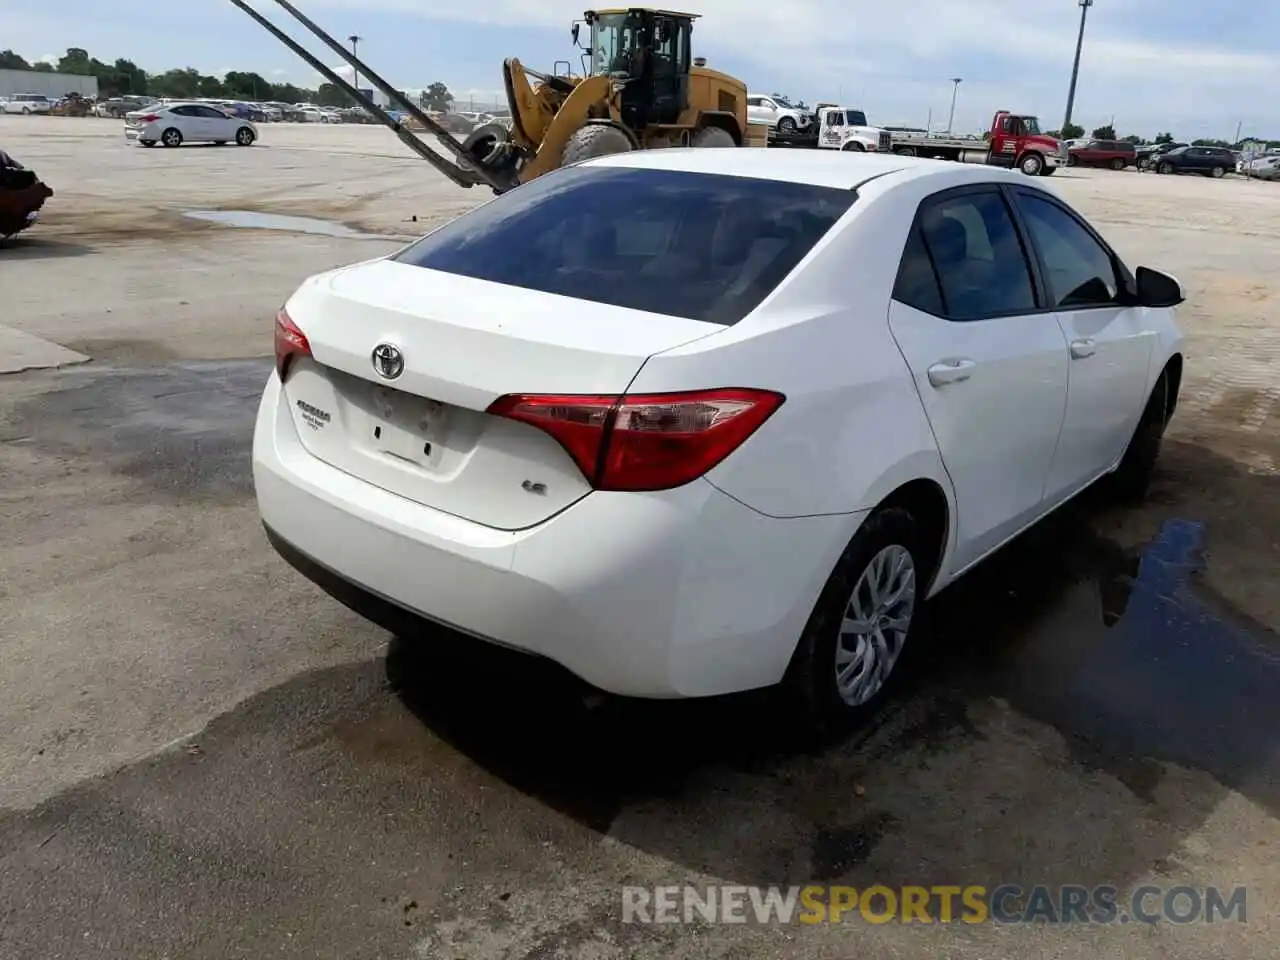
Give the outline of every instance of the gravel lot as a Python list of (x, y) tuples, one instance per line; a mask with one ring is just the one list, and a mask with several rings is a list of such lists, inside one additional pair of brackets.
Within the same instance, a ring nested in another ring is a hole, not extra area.
[[(698, 704), (584, 704), (564, 679), (502, 655), (392, 640), (327, 599), (272, 555), (257, 523), (247, 462), (252, 415), (268, 367), (272, 313), (306, 274), (389, 251), (409, 236), (488, 198), (451, 187), (381, 128), (270, 125), (255, 148), (129, 148), (114, 120), (0, 117), (0, 145), (56, 188), (41, 224), (0, 252), (0, 325), (91, 357), (91, 363), (0, 376), (0, 735), (0, 957), (685, 958), (1274, 958), (1280, 951), (1280, 646), (1280, 475), (1280, 184), (1066, 169), (1050, 183), (1091, 218), (1129, 260), (1172, 270), (1189, 287), (1187, 381), (1148, 505), (1124, 512), (1085, 502), (1062, 512), (938, 600), (928, 637), (894, 701), (870, 727), (814, 744), (777, 727), (765, 698)], [(1030, 884), (1248, 886), (1248, 924), (1037, 925), (643, 926), (620, 922), (622, 884), (787, 883)], [(320, 218), (384, 237), (362, 239), (216, 226), (184, 212), (238, 210)]]

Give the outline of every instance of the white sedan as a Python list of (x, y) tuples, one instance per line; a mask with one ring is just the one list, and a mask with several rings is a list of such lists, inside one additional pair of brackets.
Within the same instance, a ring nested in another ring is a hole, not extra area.
[(223, 144), (232, 142), (245, 147), (253, 145), (258, 140), (258, 131), (255, 125), (208, 104), (175, 101), (151, 106), (127, 113), (125, 117), (125, 133), (127, 141), (135, 141), (146, 147), (152, 147), (158, 142), (167, 147), (178, 147), (184, 143), (195, 142)]
[(1184, 360), (1173, 308), (1184, 299), (1178, 280), (1148, 267), (1131, 271), (1079, 214), (1046, 187), (1008, 170), (899, 157), (795, 151), (672, 149), (610, 155), (543, 176), (462, 216), (393, 255), (308, 278), (276, 317), (276, 359), (254, 427), (253, 468), (259, 511), (275, 548), (301, 571), (373, 620), (398, 631), (422, 618), (557, 662), (606, 692), (660, 698), (712, 695), (785, 683), (811, 711), (856, 712), (877, 699), (915, 628), (922, 603), (1050, 511), (1100, 479), (1130, 498), (1144, 494), (1179, 393)]

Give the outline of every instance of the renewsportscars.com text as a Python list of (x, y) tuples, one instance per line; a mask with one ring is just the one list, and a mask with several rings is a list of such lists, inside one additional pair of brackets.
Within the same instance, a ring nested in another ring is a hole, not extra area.
[(1076, 923), (1089, 924), (1247, 922), (1247, 888), (1240, 887), (1228, 890), (1212, 887), (1142, 885), (1126, 893), (1115, 886), (1002, 886), (951, 885), (889, 887), (878, 885), (862, 888), (820, 885), (782, 887), (722, 886), (623, 887), (621, 920), (625, 923), (690, 923), (821, 924), (849, 922), (883, 923)]

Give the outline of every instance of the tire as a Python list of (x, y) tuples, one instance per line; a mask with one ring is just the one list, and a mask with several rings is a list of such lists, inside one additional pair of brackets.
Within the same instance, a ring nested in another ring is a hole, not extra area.
[(23, 115), (30, 115), (32, 111), (27, 107), (23, 107), (21, 111)]
[(1125, 161), (1120, 158), (1116, 158), (1111, 161), (1111, 168), (1116, 171), (1120, 171), (1124, 169), (1126, 165)]
[(175, 128), (169, 128), (163, 131), (160, 141), (166, 148), (175, 148), (180, 146), (183, 142), (182, 134)]
[(1050, 166), (1046, 164), (1041, 174), (1043, 176), (1051, 176), (1055, 174), (1058, 168), (1054, 166)]
[(778, 121), (777, 128), (778, 132), (789, 135), (796, 133), (796, 121), (790, 117), (783, 117)]
[(1226, 171), (1223, 167), (1216, 166), (1211, 169), (1210, 174), (1213, 178), (1220, 178), (1224, 176)]
[(573, 134), (566, 143), (562, 153), (561, 166), (567, 166), (597, 157), (632, 151), (633, 147), (631, 141), (621, 130), (607, 124), (590, 124), (582, 127)]
[(1114, 499), (1125, 502), (1137, 502), (1146, 495), (1155, 469), (1167, 423), (1169, 379), (1167, 373), (1162, 373), (1154, 388), (1133, 435), (1116, 470), (1104, 480), (1107, 491)]
[(696, 132), (690, 142), (691, 146), (697, 148), (736, 148), (737, 144), (732, 134), (720, 127), (708, 126)]
[(252, 146), (256, 139), (256, 137), (252, 129), (246, 126), (238, 129), (235, 136), (236, 144), (241, 147), (247, 147)]
[(866, 152), (865, 148), (861, 143), (854, 141), (844, 145), (842, 148), (842, 152)]
[(1018, 161), (1018, 165), (1021, 172), (1028, 176), (1039, 176), (1045, 166), (1043, 158), (1037, 153), (1031, 152), (1023, 155)]
[[(891, 507), (876, 511), (865, 521), (842, 554), (821, 593), (802, 634), (784, 680), (784, 689), (810, 719), (856, 718), (875, 706), (918, 625), (924, 590), (921, 583), (923, 548), (922, 534), (913, 516), (906, 509)], [(896, 579), (886, 580), (891, 592), (901, 586), (903, 595), (889, 607), (871, 607), (866, 584), (877, 572), (892, 572), (895, 568), (884, 564), (903, 564)], [(853, 612), (876, 622), (873, 630), (841, 635)], [(895, 615), (901, 628), (886, 633), (886, 615)], [(838, 676), (844, 670), (853, 671), (852, 683), (842, 683)]]
[(1175, 172), (1172, 164), (1166, 161), (1162, 161), (1157, 167), (1157, 173), (1163, 175), (1171, 175)]
[(1068, 166), (1075, 166), (1079, 165), (1079, 160), (1074, 156), (1068, 156)]

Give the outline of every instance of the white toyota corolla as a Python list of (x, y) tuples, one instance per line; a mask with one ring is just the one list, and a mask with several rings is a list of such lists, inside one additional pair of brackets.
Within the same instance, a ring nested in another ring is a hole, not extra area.
[(423, 618), (554, 661), (603, 690), (651, 698), (711, 695), (787, 682), (813, 710), (855, 710), (876, 698), (911, 636), (922, 602), (1100, 476), (1129, 497), (1145, 491), (1183, 376), (1182, 340), (1172, 310), (1184, 297), (1174, 277), (1142, 266), (1131, 272), (1081, 216), (1039, 182), (995, 168), (907, 158), (796, 151), (667, 149), (608, 156), (543, 176), (464, 215), (393, 255), (308, 278), (276, 318), (276, 366), (262, 399), (254, 436), (254, 476), (261, 515), (275, 548), (330, 593), (393, 630)]

